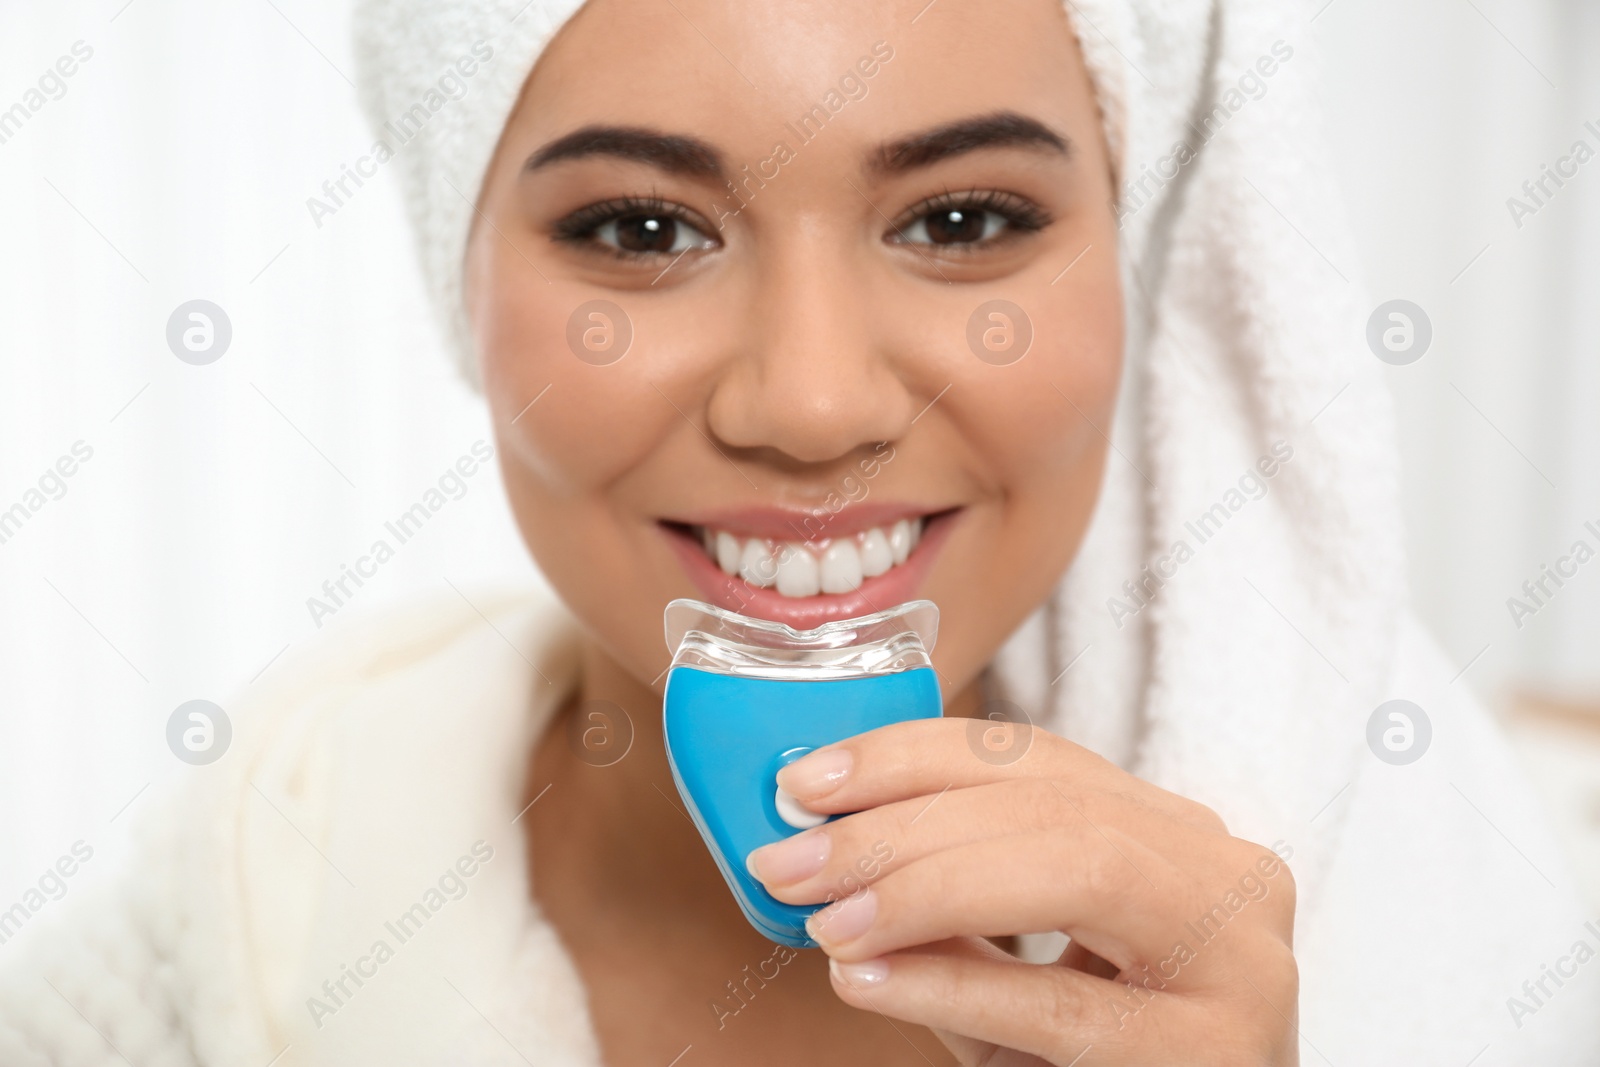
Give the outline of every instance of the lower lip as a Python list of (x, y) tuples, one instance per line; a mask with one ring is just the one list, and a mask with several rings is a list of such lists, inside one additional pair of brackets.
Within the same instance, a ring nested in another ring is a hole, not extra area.
[(694, 537), (676, 528), (661, 526), (691, 581), (708, 603), (749, 616), (782, 623), (798, 630), (811, 629), (832, 621), (859, 617), (891, 608), (915, 597), (949, 535), (959, 511), (926, 520), (922, 536), (907, 561), (876, 577), (868, 578), (854, 592), (798, 598), (785, 597), (770, 589), (761, 588), (723, 572)]

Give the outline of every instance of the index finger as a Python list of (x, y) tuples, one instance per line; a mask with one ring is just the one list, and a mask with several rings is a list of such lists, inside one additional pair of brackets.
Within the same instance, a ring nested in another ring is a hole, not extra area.
[(1140, 780), (1088, 749), (1031, 724), (956, 717), (897, 722), (818, 749), (780, 769), (776, 778), (782, 789), (809, 809), (826, 815), (853, 812), (956, 789), (1016, 779), (1043, 778), (1061, 781), (1069, 792), (1102, 791), (1124, 795), (1199, 829), (1226, 833), (1220, 818), (1204, 806)]
[(1088, 750), (1030, 725), (961, 718), (918, 719), (888, 725), (813, 751), (778, 771), (778, 783), (785, 791), (816, 811), (830, 813), (855, 811), (947, 790), (1022, 778), (1067, 777), (1077, 780), (1102, 779), (1117, 768)]

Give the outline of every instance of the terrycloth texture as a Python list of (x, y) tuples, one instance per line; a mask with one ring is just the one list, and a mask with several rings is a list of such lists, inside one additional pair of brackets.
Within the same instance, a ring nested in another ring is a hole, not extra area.
[(536, 59), (555, 32), (582, 4), (582, 0), (356, 0), (354, 18), (360, 102), (377, 136), (394, 151), (422, 265), (436, 313), (459, 356), (462, 373), (476, 383), (477, 375), (462, 299), (462, 262), (483, 179), (509, 114)]
[[(577, 677), (576, 627), (556, 604), (475, 596), (485, 620), (454, 595), (386, 614), (381, 623), (341, 619), (303, 652), (290, 652), (236, 705), (234, 748), (217, 764), (183, 773), (184, 789), (139, 813), (147, 832), (131, 864), (0, 947), (0, 1064), (12, 1067), (338, 1067), (599, 1067), (582, 983), (556, 934), (533, 904), (518, 815), (539, 786), (525, 781), (528, 752)], [(1452, 667), (1409, 625), (1401, 629), (1399, 685), (1412, 692), (1435, 692), (1436, 744), (1420, 764), (1402, 769), (1366, 759), (1336, 806), (1347, 815), (1347, 840), (1331, 870), (1327, 907), (1297, 946), (1303, 974), (1301, 1063), (1357, 1067), (1588, 1067), (1600, 1061), (1593, 1006), (1600, 997), (1600, 962), (1585, 965), (1518, 1027), (1506, 1004), (1583, 939), (1600, 948), (1600, 927), (1587, 932), (1553, 844), (1484, 712), (1463, 690), (1443, 688)], [(428, 893), (480, 841), (494, 852), (455, 892), (430, 901)], [(389, 927), (419, 904), (432, 910), (403, 943)], [(348, 969), (368, 972), (335, 1003), (322, 988)], [(380, 939), (394, 956), (369, 962)], [(312, 997), (337, 1010), (314, 1013)]]
[[(1372, 757), (1365, 747), (1365, 720), (1383, 700), (1404, 696), (1426, 704), (1434, 692), (1398, 689), (1393, 658), (1405, 594), (1393, 419), (1379, 364), (1361, 341), (1370, 304), (1353, 274), (1356, 260), (1316, 129), (1316, 61), (1303, 12), (1275, 0), (1074, 0), (1068, 3), (1120, 154), (1122, 250), (1130, 329), (1127, 384), (1103, 499), (1082, 552), (1044, 616), (1003, 657), (1006, 678), (1024, 708), (1040, 708), (1049, 727), (1118, 760), (1142, 777), (1216, 808), (1239, 836), (1294, 846), (1304, 925), (1316, 916), (1324, 874), (1338, 846), (1343, 808), (1326, 806)], [(1271, 478), (1259, 477), (1261, 458), (1279, 461)]]
[[(581, 984), (559, 941), (532, 904), (520, 823), (527, 758), (553, 708), (570, 693), (577, 676), (576, 633), (557, 604), (474, 595), (486, 619), (453, 594), (386, 613), (383, 623), (334, 623), (310, 647), (292, 652), (229, 710), (236, 726), (232, 747), (222, 761), (184, 774), (182, 786), (143, 813), (142, 836), (129, 868), (0, 949), (0, 1063), (7, 1067), (110, 1065), (146, 1067), (340, 1067), (413, 1064), (584, 1067), (598, 1062)], [(434, 899), (441, 877), (479, 844), (493, 855)], [(323, 989), (349, 968), (373, 973), (331, 994)], [(429, 911), (418, 927), (394, 927), (418, 903)], [(393, 957), (377, 963), (373, 947), (381, 939)]]

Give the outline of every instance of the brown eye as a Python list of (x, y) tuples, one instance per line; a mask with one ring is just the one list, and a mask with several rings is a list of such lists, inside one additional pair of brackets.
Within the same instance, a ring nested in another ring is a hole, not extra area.
[(615, 220), (615, 241), (618, 247), (625, 251), (639, 253), (665, 253), (673, 251), (677, 240), (678, 223), (673, 218), (661, 216), (633, 216)]
[(690, 223), (667, 214), (634, 212), (615, 216), (588, 229), (586, 239), (624, 255), (637, 256), (674, 256), (693, 249), (716, 248), (717, 242)]
[(1003, 240), (1040, 230), (1051, 222), (1049, 214), (1029, 199), (1003, 191), (974, 190), (948, 193), (920, 202), (909, 209), (894, 223), (886, 239), (894, 243), (917, 245), (957, 253), (982, 250)]
[(949, 209), (930, 213), (923, 221), (928, 239), (932, 244), (954, 244), (976, 242), (987, 236), (986, 227), (990, 213), (982, 210)]
[(623, 197), (590, 204), (553, 223), (551, 229), (555, 240), (625, 260), (652, 264), (696, 251), (708, 251), (721, 247), (721, 240), (710, 235), (712, 228), (700, 214), (682, 205), (653, 197)]

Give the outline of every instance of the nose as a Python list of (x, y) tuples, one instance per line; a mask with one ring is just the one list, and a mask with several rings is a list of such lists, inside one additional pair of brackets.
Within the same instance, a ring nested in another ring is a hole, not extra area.
[(774, 451), (801, 463), (826, 463), (880, 442), (899, 440), (916, 416), (915, 400), (890, 347), (890, 309), (875, 307), (870, 282), (827, 250), (819, 235), (798, 239), (757, 263), (742, 337), (710, 394), (707, 417), (710, 431), (730, 448)]

